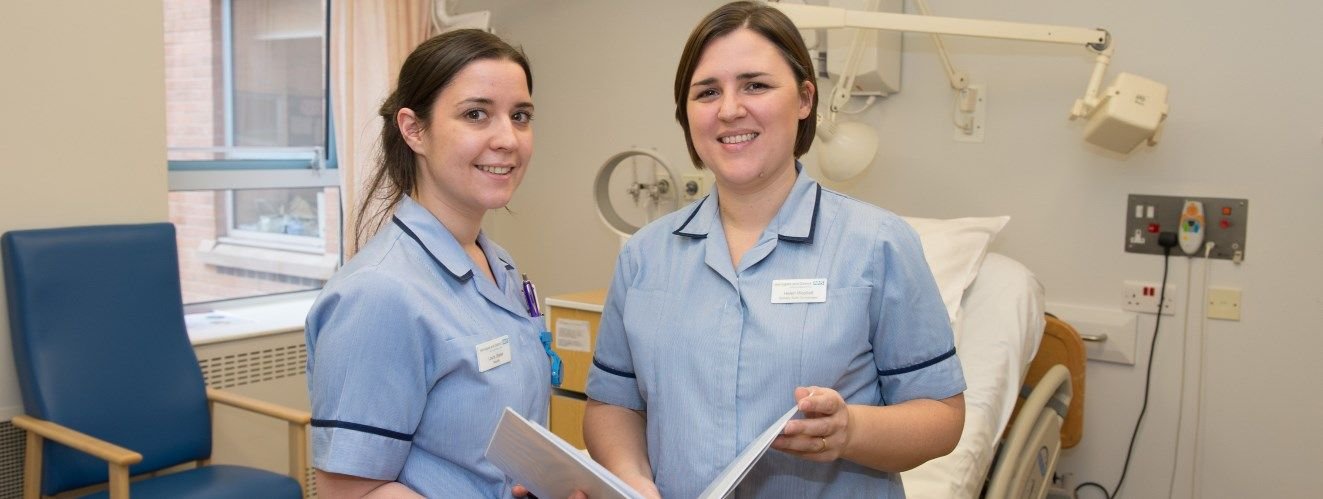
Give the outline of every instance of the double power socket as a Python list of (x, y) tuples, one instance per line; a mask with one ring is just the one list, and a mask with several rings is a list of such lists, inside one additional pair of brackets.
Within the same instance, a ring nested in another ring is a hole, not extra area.
[(656, 176), (656, 181), (659, 185), (663, 183), (667, 185), (662, 194), (663, 198), (678, 195), (680, 204), (691, 202), (707, 195), (712, 184), (703, 173), (695, 172), (678, 175), (679, 186), (669, 186), (670, 178), (666, 174), (658, 172)]
[(1161, 309), (1162, 315), (1174, 315), (1176, 310), (1180, 309), (1182, 302), (1178, 287), (1174, 284), (1167, 284), (1165, 296), (1161, 294), (1161, 287), (1158, 283), (1135, 281), (1125, 281), (1123, 295), (1123, 309), (1141, 313), (1156, 314), (1159, 309), (1158, 304), (1160, 297), (1164, 299)]
[[(1124, 281), (1123, 309), (1136, 312), (1152, 314), (1157, 314), (1161, 288), (1158, 283), (1135, 281)], [(1241, 289), (1221, 287), (1208, 288), (1206, 309), (1207, 317), (1213, 319), (1237, 321), (1241, 320)], [(1182, 310), (1184, 298), (1175, 284), (1168, 284), (1161, 311), (1162, 315), (1175, 315), (1175, 310)]]

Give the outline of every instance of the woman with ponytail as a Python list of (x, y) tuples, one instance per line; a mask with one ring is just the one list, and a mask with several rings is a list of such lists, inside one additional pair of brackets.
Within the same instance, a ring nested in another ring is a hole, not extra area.
[(326, 285), (307, 317), (308, 376), (312, 409), (312, 439), (319, 497), (509, 497), (513, 485), (484, 455), (485, 445), (506, 406), (532, 420), (546, 425), (551, 370), (539, 337), (543, 320), (523, 293), (523, 283), (510, 255), (480, 230), (485, 212), (507, 206), (525, 174), (532, 153), (532, 78), (525, 55), (496, 36), (477, 30), (458, 30), (432, 38), (415, 49), (402, 65), (396, 87), (382, 105), (381, 155), (354, 223), (369, 239)]

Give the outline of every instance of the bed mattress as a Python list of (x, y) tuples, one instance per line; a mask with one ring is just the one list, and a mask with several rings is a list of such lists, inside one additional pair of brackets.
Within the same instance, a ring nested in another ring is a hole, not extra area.
[(1025, 372), (1038, 347), (1044, 327), (1044, 291), (1037, 279), (1024, 265), (1004, 255), (988, 253), (977, 276), (962, 298), (960, 319), (957, 324), (957, 348), (967, 385), (965, 393), (966, 417), (960, 442), (951, 454), (935, 459), (901, 475), (909, 499), (977, 498), (996, 451), (996, 447), (1013, 410)]

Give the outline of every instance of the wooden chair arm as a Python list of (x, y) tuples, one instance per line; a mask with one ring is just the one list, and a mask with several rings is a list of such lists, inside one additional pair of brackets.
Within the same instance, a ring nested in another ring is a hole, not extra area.
[(144, 457), (139, 453), (52, 422), (25, 415), (13, 416), (11, 421), (13, 425), (46, 438), (92, 455), (109, 463), (122, 466), (129, 466), (140, 462)]
[(306, 470), (308, 466), (308, 457), (307, 428), (311, 420), (311, 414), (307, 411), (303, 411), (208, 387), (206, 391), (209, 401), (224, 404), (256, 413), (283, 420), (289, 423), (289, 476), (295, 480), (303, 492), (308, 490)]
[(306, 425), (310, 423), (311, 417), (309, 412), (294, 409), (221, 390), (207, 388), (206, 393), (209, 400), (286, 421), (292, 423)]

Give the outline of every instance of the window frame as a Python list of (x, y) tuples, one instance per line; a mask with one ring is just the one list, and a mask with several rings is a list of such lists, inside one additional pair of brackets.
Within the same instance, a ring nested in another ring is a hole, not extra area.
[[(318, 193), (317, 211), (322, 235), (314, 245), (311, 237), (261, 233), (252, 231), (234, 231), (233, 198), (235, 190), (262, 189), (336, 188), (336, 192), (343, 192), (336, 148), (336, 127), (331, 89), (331, 0), (323, 0), (322, 71), (325, 147), (232, 147), (236, 136), (234, 128), (235, 107), (234, 52), (233, 0), (220, 0), (221, 88), (223, 100), (225, 141), (229, 146), (202, 148), (185, 147), (167, 148), (168, 153), (206, 152), (225, 159), (172, 159), (167, 155), (167, 192), (212, 191), (221, 195), (223, 233), (216, 236), (217, 247), (245, 247), (288, 255), (301, 260), (306, 268), (308, 258), (318, 255), (333, 256), (327, 252), (330, 242), (323, 239), (334, 224), (342, 236), (345, 222), (342, 197)], [(185, 303), (186, 309), (211, 309), (220, 304), (273, 303), (304, 299), (321, 291), (319, 287), (299, 290), (271, 292)], [(325, 212), (326, 202), (340, 205), (339, 217), (331, 221)], [(342, 240), (333, 266), (337, 269), (344, 261), (344, 246)], [(296, 272), (295, 277), (325, 280), (330, 277), (310, 277)], [(218, 257), (234, 260), (234, 255)]]
[(167, 148), (173, 152), (218, 152), (234, 156), (230, 159), (210, 160), (167, 160), (168, 191), (175, 191), (335, 187), (341, 187), (335, 143), (335, 127), (330, 86), (330, 24), (331, 0), (324, 0), (323, 71), (323, 82), (325, 118), (325, 147), (234, 147), (234, 51), (233, 0), (221, 0), (222, 90), (225, 101), (224, 114), (226, 146), (206, 148)]

